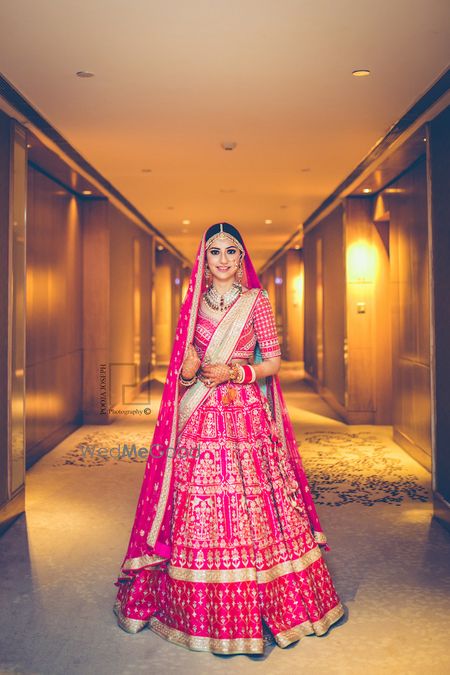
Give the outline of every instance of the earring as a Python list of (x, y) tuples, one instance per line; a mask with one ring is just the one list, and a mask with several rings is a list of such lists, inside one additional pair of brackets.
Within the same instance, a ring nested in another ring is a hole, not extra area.
[(236, 275), (238, 282), (241, 282), (243, 274), (242, 260), (240, 260), (238, 267), (238, 269)]
[(208, 264), (205, 267), (205, 279), (206, 287), (208, 288), (210, 287), (211, 275)]

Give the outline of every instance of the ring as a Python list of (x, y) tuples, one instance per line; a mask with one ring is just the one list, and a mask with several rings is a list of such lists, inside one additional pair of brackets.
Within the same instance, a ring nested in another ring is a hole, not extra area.
[(208, 379), (207, 382), (208, 385), (212, 384), (211, 383), (210, 379)]

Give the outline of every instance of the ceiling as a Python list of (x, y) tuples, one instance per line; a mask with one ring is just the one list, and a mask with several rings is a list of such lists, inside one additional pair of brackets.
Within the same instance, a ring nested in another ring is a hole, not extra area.
[[(2, 0), (0, 4), (0, 71), (74, 147), (183, 252), (192, 257), (204, 228), (217, 221), (230, 221), (242, 231), (258, 268), (332, 191), (397, 120), (446, 68), (450, 56), (450, 6), (447, 0), (207, 0), (97, 0), (82, 3), (77, 0)], [(372, 70), (370, 77), (354, 78), (351, 71), (362, 67)], [(83, 80), (74, 74), (81, 70), (92, 71), (96, 76)], [(223, 151), (221, 142), (236, 141), (234, 151)]]

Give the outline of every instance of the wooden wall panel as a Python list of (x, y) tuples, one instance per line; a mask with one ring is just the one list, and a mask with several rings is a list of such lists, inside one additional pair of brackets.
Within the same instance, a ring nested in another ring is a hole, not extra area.
[(110, 285), (109, 350), (109, 358), (111, 365), (111, 397), (112, 405), (127, 405), (139, 388), (139, 383), (149, 376), (151, 367), (152, 335), (153, 331), (152, 314), (153, 238), (127, 218), (122, 212), (112, 205), (108, 204), (109, 249), (110, 253), (109, 281)]
[(345, 278), (343, 236), (343, 210), (341, 204), (316, 227), (304, 236), (304, 301), (305, 305), (304, 324), (304, 334), (305, 370), (317, 383), (319, 376), (319, 369), (317, 347), (318, 319), (317, 294), (319, 282), (317, 264), (317, 240), (322, 239), (322, 254), (323, 314), (323, 392), (331, 403), (335, 403), (340, 411), (344, 404), (345, 380), (344, 353), (345, 325)]
[(421, 158), (387, 190), (386, 198), (389, 204), (391, 240), (390, 244), (393, 314), (393, 420), (395, 439), (428, 468), (431, 468), (431, 401), (429, 276), (428, 259), (428, 227), (426, 170), (425, 158)]
[(82, 262), (80, 213), (77, 199), (35, 168), (30, 168), (28, 183), (27, 245), (27, 369), (26, 431), (28, 464), (34, 461), (79, 424), (81, 404), (82, 344), (82, 281), (81, 272)]
[(450, 287), (450, 266), (449, 262), (450, 242), (450, 203), (449, 196), (450, 174), (450, 108), (448, 108), (429, 124), (429, 177), (431, 185), (430, 204), (432, 248), (432, 280), (434, 332), (432, 341), (435, 348), (433, 364), (435, 412), (434, 419), (435, 449), (434, 478), (436, 490), (435, 499), (435, 513), (450, 529), (450, 347), (450, 314), (449, 309)]

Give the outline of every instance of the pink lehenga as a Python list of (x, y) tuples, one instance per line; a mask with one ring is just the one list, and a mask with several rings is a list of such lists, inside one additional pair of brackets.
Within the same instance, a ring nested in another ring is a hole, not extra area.
[(204, 286), (205, 235), (203, 235), (178, 323), (172, 355), (150, 453), (145, 471), (128, 549), (115, 584), (119, 588), (114, 606), (120, 628), (134, 634), (147, 626), (167, 640), (191, 649), (225, 654), (242, 653), (262, 654), (269, 637), (282, 648), (308, 634), (322, 635), (345, 614), (320, 549), (327, 543), (318, 519), (277, 375), (249, 384), (223, 383), (210, 389), (199, 380), (186, 390), (180, 385), (178, 377), (188, 344), (193, 342), (201, 358), (220, 363), (247, 358), (254, 363), (281, 354), (272, 310), (245, 248), (243, 285), (249, 289), (238, 297), (217, 324), (200, 311), (200, 301)]

